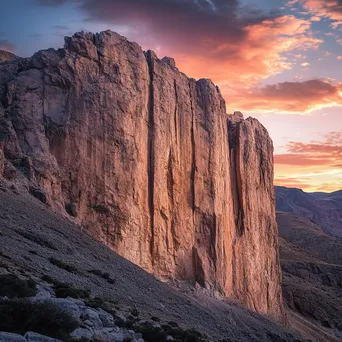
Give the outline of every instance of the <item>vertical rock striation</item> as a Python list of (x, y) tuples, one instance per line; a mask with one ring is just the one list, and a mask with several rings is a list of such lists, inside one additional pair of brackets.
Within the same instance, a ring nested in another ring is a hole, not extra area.
[(2, 176), (28, 188), (32, 193), (43, 192), (51, 206), (85, 226), (90, 233), (128, 259), (162, 279), (182, 279), (195, 281), (207, 288), (238, 299), (254, 310), (270, 314), (279, 319), (283, 317), (273, 183), (273, 147), (267, 132), (258, 121), (250, 118), (245, 121), (240, 113), (228, 116), (225, 110), (225, 103), (217, 87), (209, 80), (194, 80), (179, 72), (172, 57), (159, 60), (152, 50), (144, 53), (139, 46), (110, 31), (98, 34), (78, 33), (66, 39), (64, 49), (40, 51), (28, 59), (18, 59), (0, 64), (0, 172)]

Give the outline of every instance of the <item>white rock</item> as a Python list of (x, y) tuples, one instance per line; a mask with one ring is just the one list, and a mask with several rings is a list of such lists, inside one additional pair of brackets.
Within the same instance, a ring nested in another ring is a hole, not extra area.
[(88, 308), (86, 308), (82, 313), (82, 320), (87, 320), (91, 322), (94, 329), (95, 330), (99, 330), (103, 328), (103, 325), (98, 313), (96, 310)]
[(68, 300), (74, 303), (80, 307), (81, 308), (82, 308), (86, 307), (85, 302), (83, 300), (70, 297), (67, 297), (67, 301)]
[(26, 341), (35, 342), (62, 342), (61, 340), (53, 338), (43, 335), (33, 332), (28, 332), (24, 335), (24, 339), (25, 337)]
[(114, 319), (112, 315), (100, 308), (98, 309), (97, 310), (98, 314), (102, 323), (104, 327), (112, 327), (116, 324), (114, 324)]
[(11, 333), (5, 332), (0, 332), (0, 342), (26, 342), (27, 340), (22, 336), (18, 334)]
[(126, 323), (127, 321), (126, 317), (120, 312), (117, 312), (115, 315), (115, 317), (121, 320)]
[(49, 299), (53, 297), (54, 295), (54, 291), (50, 288), (48, 286), (40, 285), (42, 284), (37, 284), (37, 295), (36, 293), (35, 298), (45, 299)]
[(94, 333), (94, 332), (89, 329), (85, 328), (79, 328), (75, 330), (69, 335), (73, 338), (77, 340), (79, 340), (83, 338), (86, 339), (91, 339), (93, 337)]
[(49, 303), (52, 303), (69, 312), (72, 316), (78, 320), (80, 319), (80, 309), (76, 304), (71, 301), (67, 299), (61, 298), (51, 298), (49, 299), (33, 297), (32, 299), (31, 297), (31, 301), (36, 302), (43, 302), (45, 301)]

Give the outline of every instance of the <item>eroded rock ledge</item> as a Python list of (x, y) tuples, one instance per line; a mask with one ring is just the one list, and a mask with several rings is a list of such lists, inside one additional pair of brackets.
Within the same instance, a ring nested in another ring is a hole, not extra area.
[(279, 319), (283, 317), (278, 254), (277, 228), (275, 219), (273, 179), (273, 146), (266, 130), (257, 120), (249, 118), (245, 121), (240, 113), (228, 116), (219, 89), (209, 80), (203, 79), (196, 81), (179, 72), (172, 58), (160, 59), (151, 51), (144, 53), (140, 46), (111, 31), (106, 31), (98, 34), (78, 33), (66, 40), (64, 49), (40, 51), (28, 59), (18, 59), (0, 64), (0, 173), (6, 178), (36, 193), (54, 208), (85, 226), (90, 233), (128, 259), (154, 274), (161, 279), (182, 279), (195, 281), (207, 288), (238, 299), (254, 310), (270, 314)]

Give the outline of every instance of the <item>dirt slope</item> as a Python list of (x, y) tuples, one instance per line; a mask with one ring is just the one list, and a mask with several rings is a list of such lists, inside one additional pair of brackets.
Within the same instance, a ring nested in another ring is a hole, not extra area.
[[(81, 232), (78, 226), (52, 212), (44, 205), (31, 196), (19, 194), (16, 190), (0, 187), (0, 272), (9, 272), (33, 277), (37, 280), (45, 274), (66, 282), (72, 283), (77, 287), (90, 289), (93, 294), (111, 298), (119, 301), (120, 305), (135, 307), (146, 317), (153, 315), (166, 320), (172, 320), (186, 326), (196, 328), (206, 333), (214, 339), (224, 338), (228, 341), (300, 341), (295, 335), (263, 316), (249, 311), (233, 302), (223, 302), (208, 296), (201, 290), (194, 292), (181, 293), (172, 287), (157, 280), (141, 269)], [(48, 257), (53, 257), (76, 268), (77, 273), (71, 273), (54, 265), (49, 262)], [(104, 279), (87, 271), (96, 269), (109, 273), (114, 282), (110, 284)]]

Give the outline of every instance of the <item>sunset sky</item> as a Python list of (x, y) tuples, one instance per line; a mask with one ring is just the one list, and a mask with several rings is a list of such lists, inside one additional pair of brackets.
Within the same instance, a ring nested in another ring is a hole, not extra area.
[(228, 113), (238, 110), (249, 116), (257, 117), (269, 131), (275, 146), (275, 184), (301, 188), (307, 191), (332, 191), (342, 189), (342, 0), (164, 0), (2, 0), (0, 10), (0, 49), (8, 50), (22, 57), (28, 57), (38, 50), (51, 47), (63, 47), (63, 37), (82, 30), (96, 32), (108, 29), (116, 31), (137, 42), (145, 49), (154, 49), (160, 58), (166, 55), (174, 57), (180, 70), (195, 78), (210, 78), (219, 85), (226, 100)]

